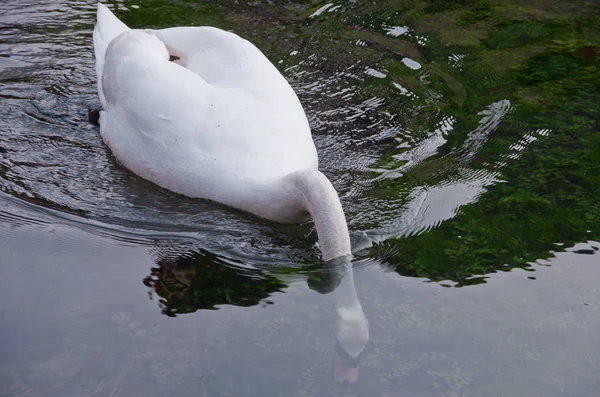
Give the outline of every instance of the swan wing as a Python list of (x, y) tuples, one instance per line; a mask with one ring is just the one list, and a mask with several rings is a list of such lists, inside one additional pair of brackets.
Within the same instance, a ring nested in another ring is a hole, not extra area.
[(226, 202), (227, 196), (237, 193), (246, 186), (267, 185), (291, 172), (317, 166), (317, 155), (303, 111), (288, 108), (278, 112), (242, 87), (211, 83), (195, 72), (169, 61), (169, 54), (162, 41), (151, 32), (132, 30), (122, 34), (112, 41), (107, 49), (102, 79), (106, 104), (100, 120), (102, 137), (118, 159), (135, 173), (168, 189), (193, 197), (200, 197)]
[(176, 27), (156, 31), (157, 36), (164, 42), (171, 54), (180, 58), (177, 62), (200, 76), (211, 84), (223, 87), (236, 87), (245, 91), (273, 108), (292, 108), (296, 111), (303, 113), (301, 105), (294, 91), (287, 81), (278, 70), (258, 48), (248, 41), (231, 32), (212, 27)]

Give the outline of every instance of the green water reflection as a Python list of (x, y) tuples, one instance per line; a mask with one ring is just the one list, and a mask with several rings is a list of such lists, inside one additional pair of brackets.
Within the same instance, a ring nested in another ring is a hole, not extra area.
[[(285, 2), (232, 5), (226, 2), (154, 1), (122, 15), (133, 26), (166, 26), (172, 24), (217, 24), (250, 36), (284, 70), (295, 62), (286, 54), (307, 47), (325, 60), (318, 67), (333, 70), (362, 61), (379, 67), (379, 74), (366, 80), (355, 98), (386, 97), (385, 110), (402, 118), (402, 129), (411, 132), (413, 141), (424, 142), (446, 119), (453, 126), (440, 134), (440, 143), (423, 156), (402, 156), (410, 149), (392, 142), (378, 143), (377, 181), (368, 194), (398, 206), (409, 201), (413, 187), (451, 184), (462, 179), (474, 185), (472, 175), (485, 174), (490, 183), (483, 183), (475, 198), (434, 224), (397, 232), (393, 237), (359, 253), (359, 257), (379, 257), (402, 274), (439, 280), (453, 280), (461, 285), (482, 281), (471, 276), (518, 267), (527, 267), (528, 262), (547, 257), (558, 248), (555, 243), (569, 244), (599, 237), (600, 151), (600, 33), (598, 27), (600, 8), (597, 2), (544, 2), (468, 0), (438, 2), (406, 1), (335, 3), (317, 16), (313, 14), (327, 3)], [(505, 107), (492, 135), (487, 136), (477, 131), (482, 122), (482, 112), (495, 102)], [(418, 69), (407, 66), (406, 57), (419, 65)]]

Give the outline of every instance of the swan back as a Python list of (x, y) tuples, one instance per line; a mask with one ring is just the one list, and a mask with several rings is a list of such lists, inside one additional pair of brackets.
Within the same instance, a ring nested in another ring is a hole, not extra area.
[[(295, 96), (293, 102), (287, 91), (280, 89), (273, 93), (275, 99), (267, 101), (257, 97), (259, 91), (252, 91), (251, 86), (269, 85), (269, 81), (256, 76), (254, 82), (245, 84), (228, 84), (211, 78), (216, 72), (201, 75), (183, 66), (169, 61), (169, 54), (165, 45), (154, 31), (131, 30), (121, 34), (108, 45), (101, 77), (101, 84), (105, 99), (100, 119), (100, 131), (103, 139), (122, 164), (140, 176), (170, 190), (192, 197), (205, 198), (245, 210), (272, 220), (296, 220), (302, 211), (286, 176), (300, 170), (317, 169), (317, 155), (305, 115)], [(219, 64), (215, 61), (212, 68), (220, 68)], [(275, 73), (273, 80), (280, 78)]]
[[(305, 118), (303, 109), (297, 96), (287, 81), (277, 69), (259, 49), (250, 42), (233, 33), (212, 27), (204, 26), (200, 27), (178, 27), (159, 30), (155, 31), (156, 35), (166, 46), (170, 54), (181, 58), (175, 62), (200, 76), (211, 85), (224, 88), (234, 88), (245, 92), (270, 107), (273, 113), (282, 112), (290, 117), (289, 123), (299, 123), (305, 134), (310, 135), (310, 130)], [(301, 118), (293, 117), (301, 114)]]

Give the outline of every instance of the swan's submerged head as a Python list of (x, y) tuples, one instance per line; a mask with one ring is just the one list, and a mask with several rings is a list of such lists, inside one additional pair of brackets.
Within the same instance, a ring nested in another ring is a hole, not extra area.
[(323, 270), (309, 279), (309, 287), (323, 294), (334, 293), (336, 299), (337, 313), (337, 331), (335, 349), (336, 353), (334, 379), (340, 383), (346, 381), (352, 384), (358, 381), (360, 357), (369, 340), (369, 323), (364, 313), (355, 289), (352, 258), (349, 254), (326, 262)]
[(358, 370), (360, 362), (360, 356), (369, 341), (369, 323), (360, 305), (359, 306), (348, 308), (338, 308), (338, 314), (339, 318), (336, 348), (335, 376), (335, 380), (340, 383), (346, 381), (350, 383), (355, 383), (358, 379)]
[(363, 350), (368, 342), (369, 338), (369, 323), (360, 306), (353, 308), (342, 308), (338, 309), (339, 323), (337, 338), (340, 344), (352, 357), (357, 358)]

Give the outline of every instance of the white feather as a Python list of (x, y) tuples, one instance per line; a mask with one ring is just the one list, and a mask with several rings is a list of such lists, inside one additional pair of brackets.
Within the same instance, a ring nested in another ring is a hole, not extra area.
[[(327, 178), (318, 171), (318, 158), (304, 111), (293, 89), (270, 61), (250, 42), (232, 33), (210, 27), (179, 27), (153, 31), (130, 29), (121, 22), (104, 5), (98, 4), (98, 20), (94, 33), (99, 95), (104, 109), (100, 116), (100, 132), (104, 141), (121, 163), (140, 176), (170, 190), (187, 196), (213, 200), (275, 221), (290, 222), (305, 220), (309, 212), (314, 217), (324, 258), (329, 259), (350, 254), (350, 245), (346, 221), (337, 193)], [(179, 56), (179, 60), (170, 63), (169, 55)]]

